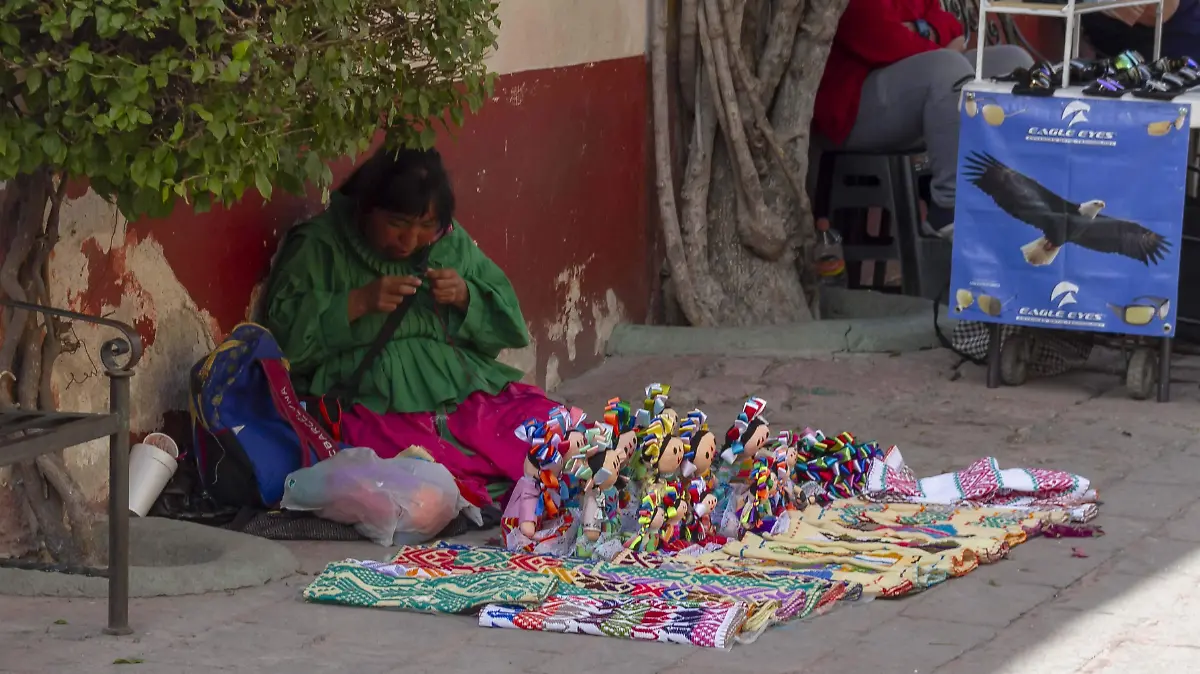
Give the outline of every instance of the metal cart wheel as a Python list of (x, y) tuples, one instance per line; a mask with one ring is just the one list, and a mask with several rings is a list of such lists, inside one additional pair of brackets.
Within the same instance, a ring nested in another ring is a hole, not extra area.
[(1028, 362), (1032, 347), (1032, 342), (1026, 334), (1018, 332), (1006, 339), (1001, 347), (1000, 362), (1000, 377), (1003, 384), (1010, 386), (1022, 386), (1028, 379)]
[(1146, 400), (1155, 392), (1158, 382), (1158, 356), (1153, 347), (1139, 346), (1134, 349), (1127, 364), (1125, 376), (1125, 385), (1128, 395), (1135, 400)]

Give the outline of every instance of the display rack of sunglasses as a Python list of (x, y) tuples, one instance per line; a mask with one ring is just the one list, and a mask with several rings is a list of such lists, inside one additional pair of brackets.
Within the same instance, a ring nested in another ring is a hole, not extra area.
[[(963, 87), (964, 92), (975, 95), (1004, 94), (1012, 93), (1015, 82), (1000, 82), (988, 80), (978, 80), (966, 83)], [(1200, 86), (1175, 96), (1169, 102), (1189, 106), (1195, 112), (1189, 118), (1191, 129), (1200, 129)], [(1083, 92), (1083, 87), (1079, 85), (1072, 85), (1066, 88), (1055, 88), (1051, 96), (1062, 98), (1078, 98), (1087, 99)], [(1135, 97), (1131, 92), (1119, 98), (1111, 98), (1107, 97), (1103, 100), (1114, 100), (1126, 102), (1146, 102), (1147, 99)]]
[[(978, 23), (980, 32), (985, 28), (988, 14), (1001, 14), (1065, 18), (1065, 26), (1063, 63), (1080, 56), (1080, 18), (1084, 14), (1134, 6), (1155, 5), (1155, 21), (1153, 61), (1161, 56), (1163, 13), (1162, 0), (1116, 0), (1049, 2), (1026, 2), (1018, 0), (980, 0)], [(1169, 402), (1172, 338), (1160, 338), (1154, 348), (1143, 344), (1135, 349), (1127, 364), (1126, 388), (1137, 397), (1146, 397), (1154, 391), (1158, 402)], [(1017, 351), (1018, 347), (1002, 340), (1001, 324), (989, 324), (989, 346), (987, 360), (987, 387), (998, 388), (1005, 378), (1003, 374), (1006, 351)], [(963, 87), (964, 93), (987, 94), (1012, 93), (1015, 82), (995, 82), (982, 78), (983, 50), (979, 49), (976, 56), (976, 78)], [(1064, 98), (1085, 98), (1082, 86), (1070, 84), (1070, 68), (1063, 67), (1061, 88), (1053, 90), (1053, 96)], [(1200, 100), (1200, 90), (1177, 95), (1171, 102), (1189, 105), (1194, 111)], [(1191, 129), (1200, 128), (1200, 115), (1190, 115)], [(1143, 100), (1128, 94), (1120, 98), (1108, 100), (1136, 101)], [(1008, 342), (1021, 341), (1009, 338)]]
[[(1163, 0), (1093, 0), (1085, 1), (1069, 0), (1065, 2), (1025, 2), (1018, 0), (980, 0), (978, 23), (979, 34), (983, 34), (989, 14), (1001, 14), (1065, 18), (1064, 52), (1063, 62), (1079, 57), (1080, 41), (1080, 18), (1084, 14), (1127, 7), (1155, 5), (1155, 23), (1153, 60), (1160, 58), (1163, 23)], [(984, 49), (978, 49), (976, 56), (976, 82), (982, 82)], [(1063, 67), (1061, 86), (1065, 89), (1070, 86), (1070, 68)]]

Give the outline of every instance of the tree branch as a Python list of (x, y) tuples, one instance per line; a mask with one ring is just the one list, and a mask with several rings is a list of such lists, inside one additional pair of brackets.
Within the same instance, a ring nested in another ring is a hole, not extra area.
[(651, 65), (653, 120), (655, 155), (657, 170), (657, 190), (667, 255), (681, 308), (692, 325), (703, 326), (715, 324), (715, 318), (699, 305), (683, 246), (671, 172), (671, 163), (666, 40), (669, 27), (669, 15), (666, 0), (654, 0), (654, 13), (655, 19), (651, 40)]
[(725, 32), (716, 0), (705, 0), (706, 16), (715, 19), (707, 21), (708, 30), (701, 33), (701, 42), (705, 58), (712, 60), (715, 67), (720, 94), (724, 102), (726, 116), (722, 127), (733, 156), (739, 183), (748, 201), (748, 217), (738, 219), (738, 234), (743, 244), (757, 256), (768, 261), (775, 261), (781, 258), (787, 248), (788, 240), (779, 217), (766, 206), (758, 173), (749, 147), (741, 114), (738, 105), (738, 95), (731, 73)]
[(698, 76), (697, 57), (697, 35), (699, 0), (682, 0), (680, 12), (679, 49), (679, 81), (682, 100), (688, 109), (693, 109), (697, 104), (696, 95), (696, 88)]

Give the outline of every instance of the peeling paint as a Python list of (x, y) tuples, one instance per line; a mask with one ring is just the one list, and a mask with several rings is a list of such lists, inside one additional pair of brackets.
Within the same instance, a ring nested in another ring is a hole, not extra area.
[(613, 288), (607, 288), (605, 295), (605, 300), (603, 304), (596, 302), (592, 304), (591, 309), (595, 336), (594, 349), (594, 356), (603, 356), (607, 342), (616, 326), (620, 323), (625, 322), (627, 318), (625, 308)]
[[(192, 364), (214, 348), (218, 325), (208, 313), (199, 309), (176, 277), (159, 244), (150, 237), (138, 240), (114, 207), (89, 190), (87, 195), (64, 204), (61, 227), (63, 234), (51, 266), (51, 304), (135, 324), (147, 347), (131, 381), (131, 427), (134, 431), (160, 429), (166, 412), (186, 409), (187, 373)], [(94, 411), (108, 409), (108, 381), (102, 374), (98, 350), (104, 341), (115, 336), (112, 330), (75, 321), (71, 327), (71, 336), (79, 341), (79, 349), (61, 355), (52, 378), (63, 411)], [(107, 456), (107, 440), (99, 440), (72, 448), (65, 453), (66, 464), (90, 499), (100, 499), (106, 494), (107, 474), (102, 468)]]
[(581, 283), (586, 266), (590, 259), (582, 264), (573, 265), (566, 268), (555, 278), (555, 288), (563, 293), (563, 303), (554, 320), (547, 326), (547, 334), (553, 340), (562, 340), (566, 346), (568, 360), (573, 362), (576, 358), (576, 339), (583, 330), (581, 303), (582, 296)]
[(562, 383), (562, 378), (559, 371), (559, 359), (557, 355), (552, 353), (549, 357), (546, 365), (545, 384), (544, 389), (548, 391), (552, 391)]

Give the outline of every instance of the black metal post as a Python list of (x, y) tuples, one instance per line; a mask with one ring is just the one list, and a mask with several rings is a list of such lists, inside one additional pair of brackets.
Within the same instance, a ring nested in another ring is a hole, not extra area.
[(1172, 338), (1165, 337), (1160, 340), (1160, 349), (1158, 361), (1158, 385), (1157, 402), (1162, 403), (1169, 402), (1170, 398), (1171, 357), (1172, 351)]
[(991, 323), (988, 328), (989, 336), (987, 362), (987, 380), (986, 384), (988, 388), (998, 388), (1001, 384), (1001, 325), (997, 323)]
[(109, 577), (108, 600), (108, 624), (104, 631), (108, 635), (127, 635), (132, 633), (129, 623), (129, 582), (130, 550), (129, 519), (130, 379), (132, 371), (110, 371), (110, 411), (119, 421), (118, 429), (110, 438), (110, 468), (108, 573)]

